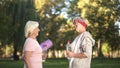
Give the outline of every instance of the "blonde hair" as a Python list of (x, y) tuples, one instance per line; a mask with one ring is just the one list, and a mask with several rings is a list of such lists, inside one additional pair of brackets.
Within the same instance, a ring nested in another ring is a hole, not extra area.
[(32, 33), (35, 28), (39, 26), (39, 23), (36, 21), (27, 21), (25, 27), (25, 37), (27, 38), (30, 33)]

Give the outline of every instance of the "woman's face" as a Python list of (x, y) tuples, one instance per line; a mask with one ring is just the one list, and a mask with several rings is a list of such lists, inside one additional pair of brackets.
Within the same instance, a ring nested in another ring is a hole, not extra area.
[(79, 23), (77, 22), (75, 23), (74, 24), (75, 28), (78, 33), (82, 33), (84, 31), (85, 27)]
[(36, 27), (33, 31), (33, 35), (36, 36), (38, 36), (39, 31), (40, 31), (39, 27)]

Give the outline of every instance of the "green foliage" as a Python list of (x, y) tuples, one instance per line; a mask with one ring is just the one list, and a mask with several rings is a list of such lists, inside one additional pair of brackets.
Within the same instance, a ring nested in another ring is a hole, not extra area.
[[(3, 5), (1, 4), (0, 5), (0, 10), (1, 8), (0, 13), (0, 40), (3, 44), (0, 45), (4, 45), (8, 43), (9, 43), (12, 35), (12, 33), (14, 30), (14, 26), (12, 26), (11, 22), (12, 22), (11, 18), (11, 14), (8, 13), (9, 5), (12, 3), (6, 2), (8, 3)], [(2, 2), (0, 3), (4, 3), (5, 2), (0, 1)]]
[(3, 10), (0, 10), (1, 11), (0, 16), (0, 22), (1, 22), (0, 24), (1, 28), (0, 26), (1, 31), (0, 32), (0, 38), (1, 36), (0, 41), (1, 43), (2, 41), (2, 45), (6, 46), (4, 45), (12, 43), (14, 44), (14, 55), (18, 54), (17, 53), (17, 51), (22, 51), (23, 46), (25, 37), (24, 36), (24, 28), (26, 21), (31, 20), (39, 20), (39, 19), (36, 12), (35, 13), (34, 2), (31, 0), (16, 0), (18, 1), (14, 0), (7, 0), (3, 1), (0, 1), (1, 8), (0, 6), (0, 8)]
[[(102, 51), (101, 50), (102, 45), (101, 44), (105, 42), (108, 42), (109, 44), (110, 47), (111, 45), (112, 50), (117, 49), (119, 49), (120, 46), (118, 45), (120, 44), (119, 40), (119, 36), (115, 35), (116, 32), (114, 24), (119, 16), (119, 11), (117, 11), (114, 9), (117, 4), (118, 6), (118, 0), (89, 0), (83, 1), (85, 0), (79, 0), (77, 3), (78, 6), (77, 7), (76, 11), (78, 11), (78, 8), (80, 12), (77, 13), (80, 14), (82, 16), (87, 18), (90, 24), (90, 27), (89, 25), (88, 29), (91, 33), (97, 42), (98, 41), (100, 40), (100, 50), (98, 51)], [(101, 53), (103, 52), (99, 52)], [(115, 37), (116, 36), (118, 37)], [(114, 40), (116, 41), (113, 41)]]
[[(65, 47), (67, 40), (69, 40), (71, 41), (76, 37), (77, 33), (72, 25), (72, 23), (71, 18), (77, 16), (82, 16), (87, 18), (89, 22), (90, 25), (89, 25), (88, 29), (91, 33), (97, 42), (98, 40), (102, 41), (99, 43), (102, 43), (107, 42), (110, 46), (113, 49), (111, 50), (119, 49), (120, 45), (118, 44), (120, 44), (119, 40), (120, 40), (119, 36), (115, 35), (116, 31), (114, 27), (114, 24), (117, 18), (119, 18), (119, 11), (114, 10), (114, 8), (117, 4), (118, 6), (118, 0), (76, 0), (1, 0), (0, 3), (0, 43), (5, 46), (7, 44), (14, 43), (14, 49), (16, 54), (16, 51), (22, 51), (22, 47), (24, 43), (24, 26), (27, 20), (34, 20), (39, 21), (40, 25), (40, 30), (41, 28), (40, 34), (38, 37), (39, 42), (42, 42), (48, 38), (52, 40), (54, 46), (50, 49), (61, 49), (59, 50), (65, 49)], [(61, 14), (62, 12), (66, 12), (68, 14), (68, 18), (64, 18)], [(66, 11), (61, 10), (65, 7)], [(70, 4), (65, 4), (65, 2), (68, 3)]]

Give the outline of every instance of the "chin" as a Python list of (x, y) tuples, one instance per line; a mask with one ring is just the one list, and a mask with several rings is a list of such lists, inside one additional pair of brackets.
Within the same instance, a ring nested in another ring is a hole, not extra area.
[(38, 34), (35, 35), (38, 36)]
[(38, 34), (37, 32), (36, 36), (40, 35)]

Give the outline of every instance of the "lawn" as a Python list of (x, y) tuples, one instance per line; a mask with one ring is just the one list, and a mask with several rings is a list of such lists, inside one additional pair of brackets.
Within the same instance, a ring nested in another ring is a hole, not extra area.
[[(92, 61), (91, 68), (120, 68), (120, 59), (92, 59)], [(68, 63), (67, 59), (48, 59), (44, 62), (43, 63), (43, 68), (68, 68)], [(6, 60), (0, 60), (0, 68), (23, 68), (23, 61), (22, 60), (18, 61)]]

